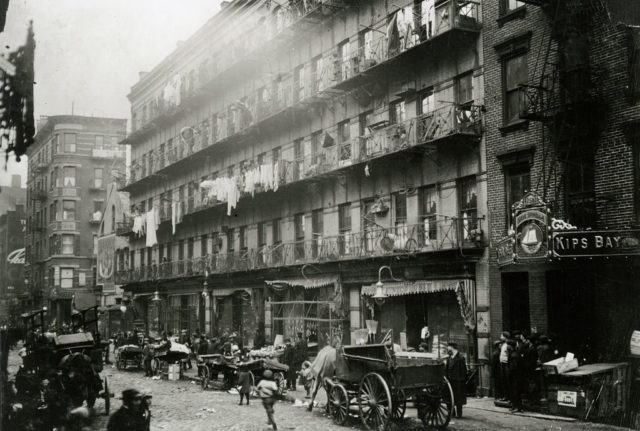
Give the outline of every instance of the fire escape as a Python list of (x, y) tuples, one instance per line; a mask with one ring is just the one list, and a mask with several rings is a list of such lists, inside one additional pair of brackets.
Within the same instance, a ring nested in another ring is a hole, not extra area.
[(602, 69), (589, 58), (589, 34), (598, 19), (606, 17), (606, 9), (601, 0), (524, 0), (525, 3), (542, 7), (549, 21), (548, 33), (544, 34), (537, 56), (532, 82), (520, 86), (520, 118), (542, 123), (542, 171), (534, 188), (557, 214), (563, 214), (579, 225), (588, 226), (595, 222), (594, 159), (597, 138), (604, 122), (606, 105), (602, 96)]

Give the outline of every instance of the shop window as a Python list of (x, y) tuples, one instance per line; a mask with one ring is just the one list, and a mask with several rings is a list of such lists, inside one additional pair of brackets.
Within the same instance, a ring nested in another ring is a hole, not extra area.
[(395, 245), (395, 249), (404, 249), (407, 242), (408, 227), (407, 224), (407, 197), (406, 193), (396, 193), (393, 195), (394, 209)]
[(351, 232), (352, 228), (351, 211), (351, 203), (346, 203), (338, 206), (338, 210), (339, 214), (339, 247), (341, 255), (349, 255), (351, 248)]
[(64, 151), (67, 153), (74, 153), (76, 152), (76, 148), (77, 134), (65, 133), (64, 136)]
[(60, 271), (60, 287), (63, 288), (72, 288), (73, 286), (74, 270), (73, 268), (61, 268)]
[(103, 188), (103, 169), (101, 168), (94, 168), (94, 188), (99, 189)]
[(460, 210), (459, 214), (460, 224), (458, 227), (460, 233), (465, 240), (470, 237), (470, 231), (477, 228), (477, 185), (475, 176), (459, 179), (458, 184), (459, 206)]
[(432, 241), (437, 240), (437, 209), (438, 201), (437, 190), (435, 186), (421, 187), (419, 196), (420, 206), (420, 217), (422, 221), (423, 235), (425, 245), (428, 245)]
[(503, 121), (505, 125), (511, 124), (520, 120), (520, 93), (519, 86), (528, 82), (527, 54), (522, 54), (515, 56), (503, 59)]
[(530, 171), (528, 163), (527, 165), (511, 166), (505, 169), (505, 189), (507, 201), (506, 212), (507, 228), (512, 227), (512, 207), (516, 202), (520, 201), (525, 194), (530, 190)]
[(472, 71), (456, 77), (456, 100), (459, 105), (469, 105), (473, 104), (473, 75)]
[(63, 200), (63, 207), (62, 220), (69, 221), (74, 221), (76, 218), (76, 202), (72, 200)]
[(66, 187), (75, 187), (76, 185), (76, 168), (72, 166), (65, 166), (63, 169), (63, 186)]

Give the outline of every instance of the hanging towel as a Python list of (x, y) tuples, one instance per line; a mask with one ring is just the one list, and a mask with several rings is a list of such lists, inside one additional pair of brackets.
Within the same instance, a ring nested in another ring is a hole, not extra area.
[(157, 231), (155, 210), (153, 208), (146, 213), (146, 247), (154, 247), (157, 243), (156, 229)]
[(389, 57), (395, 55), (399, 52), (400, 46), (400, 39), (398, 27), (397, 22), (398, 15), (399, 14), (395, 13), (388, 25), (387, 30), (387, 42), (388, 44), (387, 49), (387, 53)]

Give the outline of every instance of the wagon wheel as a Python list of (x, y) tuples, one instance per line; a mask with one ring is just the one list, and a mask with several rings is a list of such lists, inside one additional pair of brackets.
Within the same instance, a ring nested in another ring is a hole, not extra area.
[(428, 386), (418, 397), (416, 401), (416, 406), (418, 411), (418, 415), (425, 425), (433, 428), (442, 429), (446, 428), (451, 418), (453, 407), (453, 391), (448, 381), (445, 377), (442, 383)]
[(206, 390), (208, 387), (210, 376), (209, 370), (207, 366), (202, 366), (201, 368), (200, 366), (201, 380), (201, 386), (203, 390)]
[(359, 412), (362, 422), (367, 429), (371, 431), (384, 430), (392, 414), (392, 400), (388, 385), (384, 379), (378, 373), (369, 373), (364, 376), (359, 386), (358, 393)]
[(335, 384), (328, 393), (328, 400), (329, 412), (334, 422), (338, 425), (343, 425), (348, 420), (349, 406), (349, 397), (345, 388), (340, 384)]
[(109, 416), (110, 412), (110, 408), (111, 394), (109, 393), (108, 382), (107, 377), (104, 377), (103, 385), (104, 389), (104, 395), (105, 416)]
[(281, 372), (277, 372), (275, 373), (274, 374), (274, 380), (276, 383), (278, 387), (278, 394), (281, 395), (285, 392), (287, 383), (284, 374)]
[(407, 398), (403, 389), (393, 391), (392, 399), (393, 405), (392, 418), (395, 420), (399, 420), (403, 419), (406, 410)]

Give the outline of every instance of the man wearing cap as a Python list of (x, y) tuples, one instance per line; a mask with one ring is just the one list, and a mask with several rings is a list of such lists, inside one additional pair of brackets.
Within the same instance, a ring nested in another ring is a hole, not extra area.
[(122, 392), (122, 406), (110, 417), (106, 431), (146, 431), (146, 418), (142, 406), (142, 400), (143, 396), (137, 389), (127, 389)]
[(446, 375), (452, 387), (454, 398), (454, 403), (456, 410), (456, 416), (461, 419), (462, 416), (462, 406), (466, 404), (466, 391), (465, 393), (466, 375), (467, 372), (465, 358), (459, 353), (457, 343), (450, 342), (447, 346), (447, 351), (449, 355), (446, 364)]

